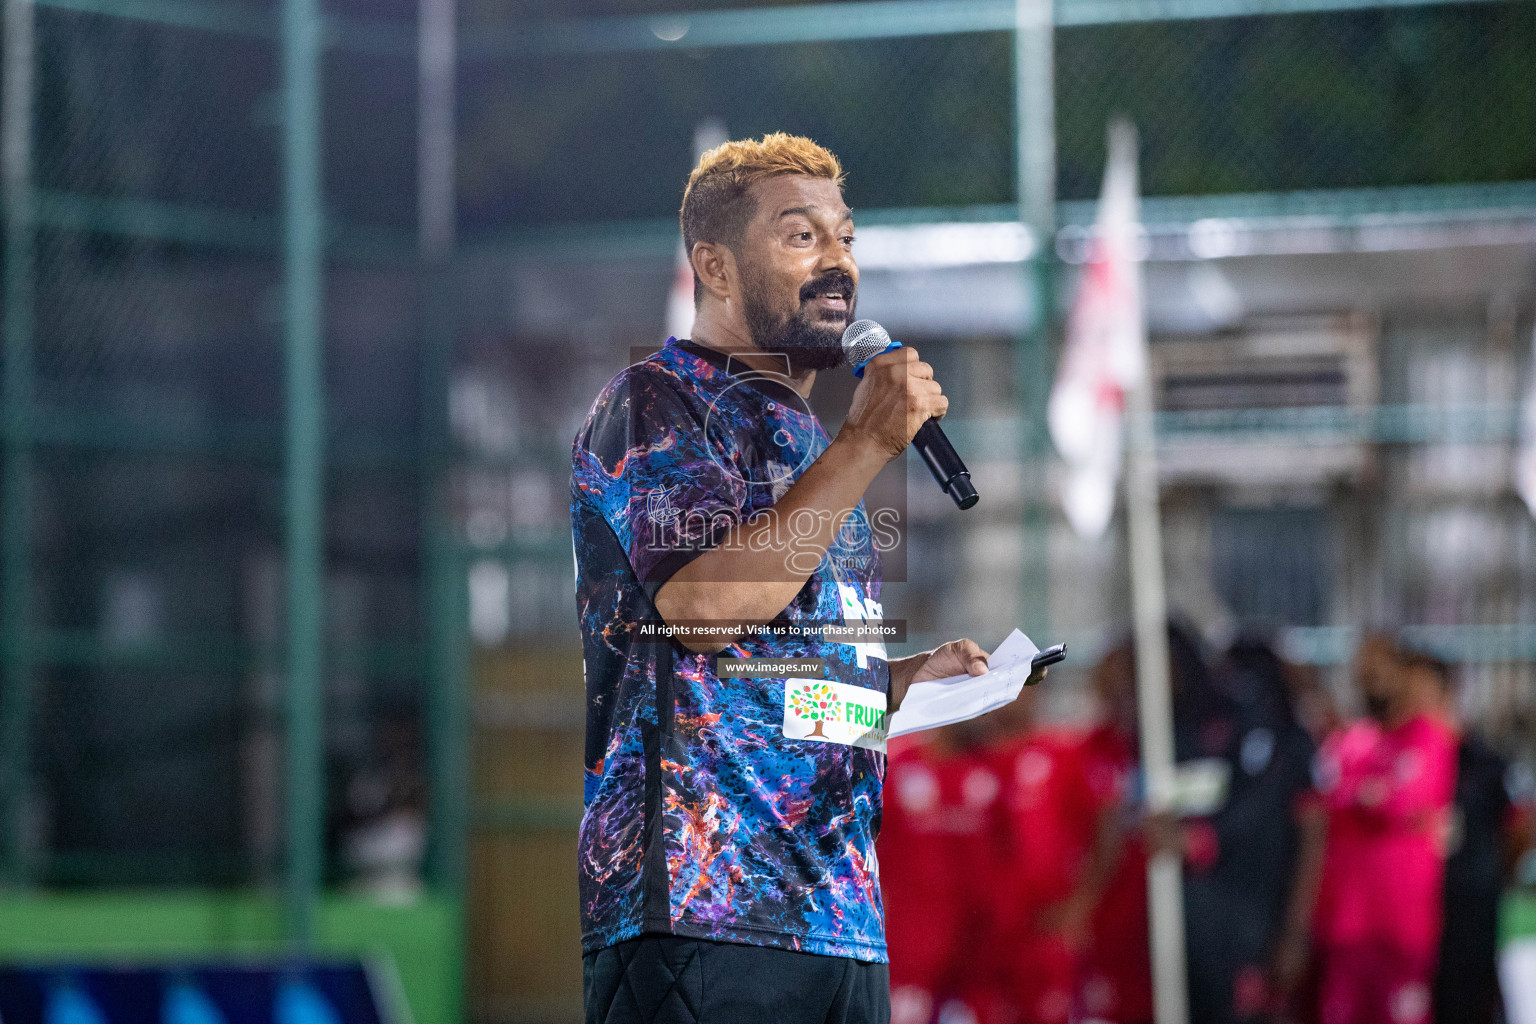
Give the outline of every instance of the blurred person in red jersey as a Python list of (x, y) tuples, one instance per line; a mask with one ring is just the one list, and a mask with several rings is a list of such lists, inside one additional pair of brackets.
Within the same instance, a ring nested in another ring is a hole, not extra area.
[(889, 744), (883, 819), (877, 847), (886, 915), (886, 936), (890, 955), (892, 1024), (975, 1024), (978, 994), (986, 988), (986, 963), (980, 955), (994, 893), (998, 804), (1003, 785), (983, 746), (990, 722), (986, 718), (896, 739)]
[(1104, 877), (1103, 893), (1090, 918), (1088, 947), (1079, 972), (1078, 1003), (1087, 1018), (1117, 1024), (1148, 1024), (1153, 1019), (1147, 905), (1146, 850), (1141, 827), (1135, 663), (1132, 643), (1126, 639), (1103, 656), (1090, 675), (1099, 710), (1098, 722), (1086, 733), (1079, 752), (1090, 803), (1094, 841), (1084, 870)]
[(1404, 667), (1430, 715), (1436, 715), (1458, 737), (1456, 779), (1447, 843), (1442, 902), (1443, 925), (1433, 991), (1433, 1011), (1435, 1024), (1493, 1024), (1503, 1014), (1498, 972), (1499, 902), (1522, 848), (1526, 825), (1508, 790), (1509, 764), (1474, 730), (1466, 727), (1457, 708), (1456, 689), (1450, 666), (1430, 653), (1409, 649), (1403, 653)]
[(1390, 636), (1368, 634), (1357, 653), (1353, 678), (1368, 715), (1330, 736), (1319, 753), (1315, 777), (1327, 808), (1327, 843), (1314, 927), (1318, 957), (1318, 1018), (1321, 1024), (1427, 1024), (1432, 1018), (1431, 989), (1440, 934), (1444, 850), (1456, 768), (1456, 738), (1447, 726), (1431, 713)]
[(1079, 958), (1087, 951), (1093, 913), (1101, 897), (1111, 864), (1102, 856), (1093, 856), (1097, 832), (1096, 799), (1087, 779), (1083, 737), (1069, 730), (1044, 728), (1038, 720), (1038, 690), (1028, 688), (1018, 700), (990, 717), (995, 730), (989, 752), (1003, 786), (997, 821), (1000, 830), (990, 937), (984, 946), (992, 987), (979, 1002), (981, 1024), (1067, 1024), (1073, 1017)]

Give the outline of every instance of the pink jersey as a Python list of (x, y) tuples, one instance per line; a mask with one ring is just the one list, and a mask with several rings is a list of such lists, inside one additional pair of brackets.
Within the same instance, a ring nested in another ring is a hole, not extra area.
[(1329, 737), (1319, 754), (1318, 781), (1330, 814), (1324, 872), (1315, 926), (1319, 940), (1332, 946), (1379, 945), (1432, 959), (1440, 929), (1445, 830), (1455, 782), (1456, 738), (1446, 727), (1421, 714), (1390, 731), (1369, 720), (1358, 722)]

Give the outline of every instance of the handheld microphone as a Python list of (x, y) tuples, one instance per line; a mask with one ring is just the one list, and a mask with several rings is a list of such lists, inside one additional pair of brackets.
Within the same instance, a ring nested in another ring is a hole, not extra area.
[[(963, 511), (977, 504), (979, 496), (971, 483), (969, 472), (940, 427), (938, 418), (931, 418), (919, 428), (912, 441), (939, 485)], [(861, 378), (869, 361), (885, 352), (901, 347), (901, 343), (893, 340), (882, 326), (872, 320), (861, 319), (850, 325), (842, 335), (842, 347), (855, 376)]]

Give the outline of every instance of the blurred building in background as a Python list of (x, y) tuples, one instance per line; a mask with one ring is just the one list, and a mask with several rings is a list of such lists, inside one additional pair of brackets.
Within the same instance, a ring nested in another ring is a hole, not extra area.
[[(288, 887), (288, 920), (328, 949), (392, 953), (418, 1020), (452, 1019), (462, 968), (467, 1020), (575, 1020), (580, 980), (573, 857), (580, 810), (583, 703), (567, 515), (568, 443), (603, 382), (663, 336), (677, 245), (676, 214), (698, 124), (719, 121), (734, 138), (781, 129), (812, 136), (842, 158), (858, 227), (859, 309), (923, 352), (954, 401), (946, 428), (971, 466), (982, 504), (960, 515), (914, 464), (904, 485), (905, 581), (891, 584), (886, 610), (909, 624), (909, 651), (958, 634), (992, 646), (1015, 625), (1083, 652), (1051, 674), (1050, 713), (1068, 719), (1087, 710), (1083, 670), (1129, 618), (1123, 527), (1085, 542), (1061, 518), (1043, 420), (1055, 331), (1075, 284), (1112, 114), (1139, 127), (1170, 603), (1214, 638), (1264, 623), (1337, 687), (1361, 626), (1396, 625), (1455, 664), (1466, 710), (1530, 778), (1536, 750), (1536, 528), (1513, 483), (1536, 323), (1536, 6), (1517, 0), (1457, 3), (1193, 0), (1170, 4), (1060, 0), (1050, 3), (942, 0), (659, 12), (637, 0), (326, 3), (8, 2), (5, 417), (4, 825), (10, 895), (0, 895), (0, 955), (155, 956), (276, 944), (286, 920), (263, 894)], [(317, 704), (292, 694), (295, 587), (320, 595)], [(853, 382), (828, 373), (814, 400), (834, 432)], [(443, 17), (457, 17), (457, 55), (429, 44)], [(308, 266), (322, 302), (310, 309), (293, 274)], [(293, 747), (294, 726), (322, 729), (323, 747)], [(308, 849), (324, 886), (294, 882)], [(297, 244), (311, 231), (324, 250), (318, 265)], [(323, 816), (299, 799), (321, 786)], [(319, 158), (308, 179), (295, 144)], [(144, 921), (179, 913), (162, 935)]]

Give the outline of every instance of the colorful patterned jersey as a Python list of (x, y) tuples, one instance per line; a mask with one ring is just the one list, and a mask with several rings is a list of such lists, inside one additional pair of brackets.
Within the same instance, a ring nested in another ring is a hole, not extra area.
[[(801, 397), (780, 381), (691, 342), (670, 340), (660, 352), (621, 371), (601, 392), (573, 445), (572, 520), (588, 705), (584, 815), (579, 838), (579, 876), (584, 951), (594, 951), (648, 931), (883, 961), (886, 955), (874, 839), (879, 827), (884, 755), (861, 746), (786, 737), (787, 687), (801, 687), (803, 680), (718, 677), (713, 655), (696, 653), (654, 629), (661, 622), (652, 602), (661, 585), (694, 557), (727, 540), (732, 527), (766, 512), (829, 444), (827, 433)], [(890, 680), (883, 645), (826, 642), (811, 625), (879, 619), (880, 562), (872, 522), (860, 502), (823, 558), (810, 554), (806, 584), (763, 634), (737, 637), (721, 658), (823, 658), (827, 681), (885, 693)]]

